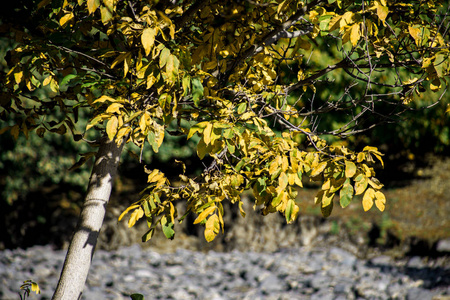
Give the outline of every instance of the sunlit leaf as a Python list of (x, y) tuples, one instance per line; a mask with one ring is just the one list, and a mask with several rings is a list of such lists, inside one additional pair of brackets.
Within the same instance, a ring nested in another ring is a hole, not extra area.
[(149, 55), (152, 48), (154, 44), (157, 31), (155, 28), (147, 28), (143, 30), (141, 37), (141, 41), (146, 55)]
[(117, 132), (118, 126), (118, 118), (115, 116), (114, 116), (107, 122), (106, 131), (107, 135), (110, 140), (114, 140), (113, 139)]
[(385, 207), (386, 201), (385, 195), (381, 192), (380, 191), (376, 191), (375, 194), (375, 204), (377, 208), (381, 211), (384, 211)]
[(68, 22), (74, 18), (74, 14), (72, 12), (67, 14), (66, 14), (61, 18), (59, 22), (62, 27), (66, 27), (65, 26)]
[(218, 216), (215, 214), (208, 218), (208, 219), (205, 225), (205, 229), (204, 233), (206, 241), (209, 242), (213, 241), (216, 236), (219, 232), (220, 228)]
[(372, 188), (368, 188), (365, 193), (363, 197), (362, 203), (364, 211), (368, 211), (373, 205), (375, 197), (375, 192)]
[(324, 171), (327, 166), (327, 162), (322, 162), (316, 166), (312, 171), (310, 175), (312, 177), (314, 177), (319, 175)]
[(389, 11), (388, 7), (384, 6), (380, 4), (378, 4), (377, 7), (377, 15), (380, 20), (384, 23), (386, 19), (389, 12)]
[(100, 0), (87, 0), (87, 5), (89, 13), (90, 14), (92, 14), (100, 5)]

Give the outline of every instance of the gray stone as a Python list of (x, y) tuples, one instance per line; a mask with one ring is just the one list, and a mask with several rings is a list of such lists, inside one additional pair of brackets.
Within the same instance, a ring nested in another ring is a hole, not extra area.
[(270, 274), (272, 275), (267, 276), (260, 284), (260, 289), (264, 292), (269, 294), (270, 293), (281, 291), (285, 290), (286, 286), (284, 282), (282, 282), (277, 276)]
[(422, 268), (426, 265), (423, 262), (422, 258), (418, 256), (414, 256), (408, 261), (407, 266), (407, 267), (412, 268)]
[(450, 238), (446, 238), (448, 239), (444, 239), (437, 242), (436, 249), (437, 251), (442, 253), (443, 252), (450, 252)]
[(352, 291), (352, 285), (349, 283), (338, 283), (334, 288), (334, 293), (337, 294), (349, 295)]
[(412, 288), (407, 292), (406, 299), (409, 300), (421, 300), (432, 299), (435, 293), (432, 292), (428, 290), (416, 288)]
[(391, 264), (392, 260), (391, 257), (384, 255), (379, 256), (375, 257), (369, 260), (370, 264), (378, 266), (381, 265), (387, 265)]
[(332, 291), (328, 289), (322, 289), (312, 295), (310, 299), (313, 300), (333, 300), (335, 297)]

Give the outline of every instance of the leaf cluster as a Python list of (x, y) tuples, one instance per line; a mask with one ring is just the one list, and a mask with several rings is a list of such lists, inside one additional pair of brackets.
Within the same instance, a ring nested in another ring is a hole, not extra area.
[[(198, 136), (197, 156), (206, 163), (201, 175), (189, 178), (183, 170), (178, 184), (172, 184), (161, 170), (148, 170), (148, 185), (140, 200), (125, 210), (121, 217), (130, 212), (129, 227), (145, 216), (149, 229), (142, 240), (149, 241), (158, 225), (168, 238), (173, 238), (175, 220), (182, 221), (190, 212), (199, 215), (194, 222), (205, 226), (205, 239), (211, 242), (223, 228), (223, 200), (238, 204), (244, 217), (240, 195), (246, 189), (253, 190), (255, 205), (263, 214), (282, 213), (289, 224), (299, 215), (299, 208), (295, 202), (297, 188), (302, 188), (305, 177), (323, 184), (315, 200), (326, 218), (332, 212), (335, 195), (342, 207), (347, 207), (355, 195), (361, 195), (364, 211), (375, 205), (382, 212), (386, 202), (373, 167), (376, 162), (384, 164), (377, 148), (368, 146), (359, 152), (325, 142), (323, 136), (330, 135), (340, 139), (368, 130), (382, 123), (395, 121), (408, 109), (414, 98), (428, 88), (435, 92), (445, 91), (449, 72), (448, 21), (438, 1), (327, 1), (206, 1), (158, 2), (99, 0), (66, 1), (50, 9), (50, 0), (42, 0), (37, 7), (50, 11), (41, 28), (45, 37), (22, 31), (13, 35), (18, 45), (10, 54), (10, 69), (6, 76), (4, 104), (0, 116), (20, 115), (18, 123), (0, 129), (2, 133), (9, 130), (15, 136), (35, 130), (39, 136), (48, 131), (63, 134), (69, 130), (77, 140), (92, 129), (120, 143), (132, 143), (139, 147), (141, 157), (147, 143), (156, 154), (168, 135), (183, 136), (188, 140)], [(320, 48), (331, 43), (335, 49), (332, 63), (324, 66), (309, 59), (313, 54), (327, 52)], [(321, 115), (340, 113), (344, 121), (336, 128), (320, 129)], [(324, 95), (321, 89), (333, 84), (333, 76), (346, 78), (342, 93)], [(79, 131), (75, 126), (80, 108), (88, 110), (92, 116), (86, 127)], [(63, 117), (57, 121), (48, 121), (45, 117), (49, 109), (58, 109)], [(174, 203), (187, 200), (187, 211), (179, 218)], [(39, 97), (34, 91), (47, 88), (48, 97)], [(394, 70), (393, 76), (385, 76), (385, 70)]]

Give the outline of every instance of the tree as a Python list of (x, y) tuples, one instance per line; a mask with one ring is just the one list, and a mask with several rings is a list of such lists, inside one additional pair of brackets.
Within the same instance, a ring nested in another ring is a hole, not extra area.
[[(212, 241), (224, 226), (222, 201), (238, 203), (244, 217), (240, 195), (246, 189), (252, 190), (255, 198), (254, 208), (265, 214), (280, 212), (289, 224), (298, 216), (299, 209), (295, 202), (296, 192), (306, 178), (323, 183), (314, 201), (320, 206), (325, 217), (331, 215), (336, 195), (340, 205), (345, 208), (355, 196), (361, 195), (363, 208), (367, 211), (374, 205), (383, 212), (386, 203), (381, 184), (375, 177), (374, 164), (383, 164), (382, 153), (371, 145), (357, 152), (346, 147), (345, 138), (384, 123), (399, 121), (402, 113), (411, 109), (410, 103), (424, 91), (430, 89), (439, 94), (426, 105), (438, 103), (445, 93), (449, 71), (448, 10), (441, 1), (348, 1), (344, 0), (272, 1), (184, 1), (42, 0), (28, 19), (2, 25), (17, 44), (7, 57), (10, 69), (5, 78), (1, 101), (1, 119), (13, 116), (15, 123), (1, 128), (1, 133), (8, 131), (16, 138), (21, 132), (26, 136), (33, 132), (42, 137), (48, 132), (63, 134), (70, 132), (75, 140), (82, 140), (99, 147), (97, 152), (84, 153), (74, 169), (92, 157), (96, 157), (80, 221), (69, 249), (54, 299), (76, 299), (81, 295), (123, 147), (131, 142), (141, 149), (137, 156), (142, 157), (144, 150), (158, 152), (167, 135), (181, 135), (188, 139), (198, 136), (197, 155), (206, 165), (201, 175), (187, 177), (184, 162), (180, 161), (179, 183), (171, 184), (162, 170), (148, 170), (148, 187), (141, 193), (143, 197), (124, 211), (120, 218), (131, 212), (128, 222), (129, 228), (145, 216), (149, 227), (142, 240), (149, 241), (159, 225), (167, 238), (173, 239), (176, 219), (180, 222), (191, 212), (198, 215), (194, 223), (205, 225), (205, 240)], [(78, 115), (82, 111), (92, 115), (86, 128), (77, 128)], [(187, 210), (180, 218), (174, 204), (178, 201), (187, 201)], [(337, 120), (331, 128), (320, 122), (322, 116), (331, 115)], [(96, 132), (96, 140), (88, 141), (86, 132)], [(47, 97), (40, 96), (38, 90), (47, 90)], [(316, 57), (326, 55), (331, 63)]]

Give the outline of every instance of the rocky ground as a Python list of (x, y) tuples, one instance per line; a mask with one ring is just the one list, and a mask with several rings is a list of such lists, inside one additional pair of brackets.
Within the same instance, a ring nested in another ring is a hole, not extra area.
[[(97, 250), (82, 299), (130, 299), (129, 295), (133, 293), (143, 293), (146, 299), (278, 299), (318, 299), (323, 300), (382, 299), (435, 300), (450, 299), (450, 266), (448, 257), (443, 256), (432, 259), (415, 256), (398, 260), (382, 255), (367, 259), (360, 259), (352, 253), (334, 246), (326, 247), (302, 247), (283, 249), (273, 252), (241, 252), (236, 250), (229, 252), (202, 252), (179, 249), (172, 253), (162, 254), (149, 249), (142, 249), (138, 244), (113, 251)], [(39, 283), (41, 290), (41, 295), (32, 295), (30, 299), (50, 299), (62, 266), (65, 250), (54, 250), (49, 246), (36, 246), (25, 250), (4, 250), (0, 252), (0, 299), (20, 299), (18, 294), (19, 288), (24, 280), (31, 279)]]

